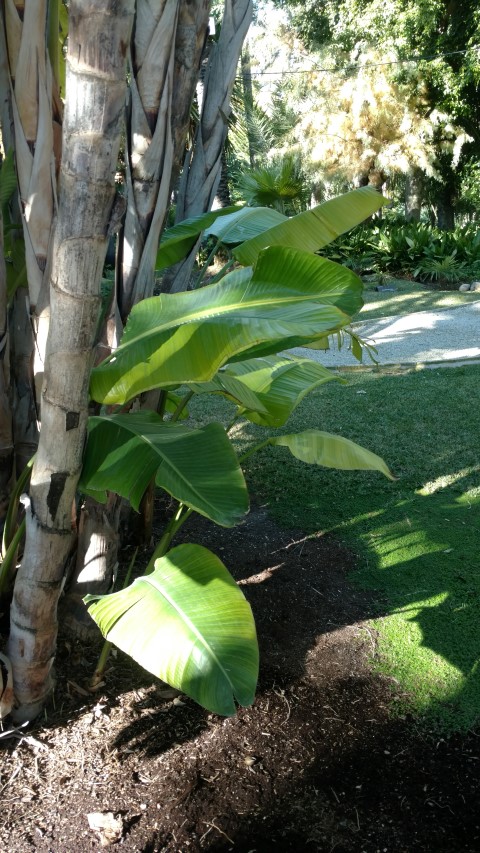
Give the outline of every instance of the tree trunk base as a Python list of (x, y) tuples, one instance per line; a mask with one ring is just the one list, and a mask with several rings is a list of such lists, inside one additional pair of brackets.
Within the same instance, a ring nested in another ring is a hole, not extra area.
[(61, 602), (59, 610), (62, 627), (66, 634), (73, 639), (88, 641), (94, 640), (99, 638), (100, 634), (98, 627), (90, 615), (81, 595), (73, 592), (66, 595)]

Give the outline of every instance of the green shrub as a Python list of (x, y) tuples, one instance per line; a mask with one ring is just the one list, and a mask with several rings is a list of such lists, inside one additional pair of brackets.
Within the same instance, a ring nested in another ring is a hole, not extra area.
[(364, 224), (353, 233), (337, 239), (328, 249), (327, 256), (360, 273), (375, 272), (388, 272), (416, 278), (423, 281), (442, 281), (454, 282), (476, 277), (480, 272), (480, 230), (473, 225), (459, 227), (450, 232), (442, 231), (426, 223), (402, 222), (397, 219), (380, 221), (376, 219)]

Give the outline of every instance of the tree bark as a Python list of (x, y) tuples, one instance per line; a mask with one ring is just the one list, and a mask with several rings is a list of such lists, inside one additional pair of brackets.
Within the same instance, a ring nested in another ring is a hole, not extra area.
[(26, 461), (22, 451), (32, 445), (34, 453), (38, 442), (37, 419), (39, 412), (39, 396), (37, 392), (42, 384), (46, 341), (49, 321), (47, 258), (52, 237), (56, 202), (56, 167), (60, 154), (61, 102), (55, 92), (55, 85), (45, 40), (48, 4), (46, 0), (22, 3), (6, 2), (4, 8), (5, 31), (11, 89), (16, 164), (20, 200), (19, 213), (23, 228), (26, 270), (25, 289), (16, 300), (15, 311), (18, 323), (12, 326), (12, 346), (15, 353), (21, 353), (23, 364), (13, 377), (14, 404), (20, 400), (20, 409), (14, 412), (15, 447), (19, 449), (16, 462), (17, 471), (21, 470)]
[(455, 225), (455, 215), (454, 200), (452, 194), (448, 191), (448, 187), (444, 187), (437, 199), (436, 206), (437, 227), (442, 230), (449, 231), (454, 229)]
[(200, 70), (203, 52), (207, 36), (210, 5), (210, 0), (181, 0), (180, 4), (175, 47), (175, 63), (173, 92), (172, 133), (174, 145), (174, 159), (171, 189), (176, 182), (184, 159), (187, 134), (191, 118), (191, 108)]
[(255, 161), (255, 148), (254, 141), (252, 137), (252, 127), (251, 125), (253, 112), (254, 101), (251, 68), (251, 61), (248, 43), (246, 42), (241, 53), (241, 65), (243, 92), (244, 107), (247, 129), (247, 133), (249, 153), (250, 168), (254, 169), (256, 164)]
[[(131, 94), (127, 126), (127, 172), (128, 202), (125, 225), (119, 237), (116, 270), (116, 285), (96, 355), (102, 359), (118, 345), (123, 325), (133, 304), (141, 298), (152, 295), (154, 283), (154, 264), (160, 233), (167, 213), (175, 171), (183, 156), (192, 100), (195, 89), (208, 22), (210, 0), (164, 0), (157, 5), (155, 15), (151, 3), (137, 0), (137, 16), (131, 44)], [(111, 494), (107, 506), (99, 505), (91, 498), (86, 498), (80, 515), (77, 566), (64, 607), (70, 632), (77, 633), (95, 627), (80, 599), (87, 592), (107, 592), (111, 587), (119, 541), (117, 530), (121, 499)]]
[(424, 190), (424, 174), (422, 170), (414, 167), (406, 176), (405, 199), (405, 216), (408, 221), (420, 221)]
[[(176, 222), (198, 215), (211, 209), (216, 194), (221, 172), (221, 156), (228, 129), (228, 120), (231, 109), (231, 97), (241, 49), (253, 16), (253, 0), (225, 0), (223, 19), (219, 39), (211, 51), (206, 73), (200, 119), (191, 151), (187, 152), (177, 200)], [(181, 264), (177, 265), (173, 273), (165, 276), (162, 287), (166, 290), (179, 291), (187, 288), (195, 260), (196, 248)]]
[(153, 294), (155, 261), (160, 236), (170, 201), (172, 177), (184, 147), (190, 109), (198, 74), (201, 52), (208, 23), (209, 2), (205, 0), (161, 0), (155, 13), (149, 0), (137, 0), (137, 14), (132, 46), (130, 97), (127, 125), (128, 154), (127, 161), (127, 187), (128, 203), (123, 234), (121, 283), (119, 289), (120, 313), (124, 324), (133, 304)]
[(60, 178), (58, 218), (53, 241), (50, 286), (51, 319), (45, 363), (45, 377), (42, 392), (42, 429), (30, 487), (30, 502), (26, 512), (26, 548), (15, 584), (8, 651), (13, 667), (18, 720), (32, 719), (40, 712), (52, 686), (52, 667), (56, 646), (58, 600), (64, 580), (65, 565), (72, 543), (72, 508), (81, 467), (88, 413), (88, 390), (93, 348), (100, 307), (100, 283), (108, 239), (109, 221), (115, 194), (115, 176), (126, 94), (125, 65), (134, 12), (134, 0), (70, 0), (66, 98)]

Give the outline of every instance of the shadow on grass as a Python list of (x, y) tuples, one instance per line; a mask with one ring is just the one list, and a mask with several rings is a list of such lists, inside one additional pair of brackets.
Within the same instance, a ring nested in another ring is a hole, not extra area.
[[(480, 531), (479, 463), (480, 454), (479, 437), (473, 430), (471, 400), (475, 398), (478, 371), (474, 367), (450, 371), (424, 371), (401, 376), (357, 375), (347, 390), (324, 390), (305, 401), (291, 420), (289, 432), (316, 427), (348, 436), (383, 456), (400, 478), (394, 485), (373, 474), (332, 471), (301, 465), (285, 455), (274, 458), (263, 453), (249, 466), (250, 481), (263, 498), (269, 501), (275, 516), (284, 523), (287, 505), (289, 522), (302, 524), (306, 531), (321, 527), (337, 535), (361, 554), (360, 569), (353, 574), (353, 582), (372, 594), (380, 639), (379, 668), (397, 679), (411, 697), (411, 707), (431, 724), (448, 729), (467, 728), (480, 719), (480, 568), (478, 560), (478, 535)], [(250, 426), (244, 430), (243, 440), (251, 441), (256, 431)]]

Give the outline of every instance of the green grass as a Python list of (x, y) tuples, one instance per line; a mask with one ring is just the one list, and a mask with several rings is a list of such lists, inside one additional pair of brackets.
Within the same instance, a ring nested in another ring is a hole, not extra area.
[[(361, 371), (352, 376), (346, 388), (331, 382), (305, 400), (291, 419), (286, 432), (315, 427), (347, 436), (382, 455), (399, 479), (394, 483), (375, 473), (331, 471), (298, 463), (285, 449), (266, 449), (248, 459), (244, 469), (252, 492), (269, 504), (272, 514), (285, 526), (299, 527), (308, 532), (331, 531), (359, 554), (359, 566), (353, 580), (372, 593), (372, 620), (379, 633), (379, 658), (375, 664), (400, 683), (398, 711), (412, 710), (428, 727), (445, 731), (468, 729), (480, 720), (480, 566), (478, 556), (480, 524), (480, 435), (476, 417), (480, 367), (472, 366), (445, 370), (435, 369), (393, 374)], [(264, 437), (266, 432), (249, 424), (236, 427), (235, 437), (240, 453)], [(201, 418), (207, 415), (227, 419), (231, 409), (221, 400), (198, 401)]]
[(468, 292), (464, 293), (457, 290), (445, 291), (434, 290), (419, 283), (404, 280), (388, 279), (386, 286), (396, 287), (396, 292), (376, 292), (373, 284), (366, 284), (364, 292), (365, 305), (355, 320), (360, 321), (410, 313), (414, 312), (454, 308), (480, 300), (480, 292)]

